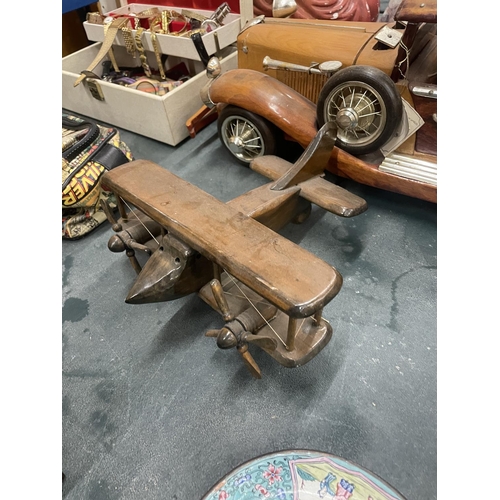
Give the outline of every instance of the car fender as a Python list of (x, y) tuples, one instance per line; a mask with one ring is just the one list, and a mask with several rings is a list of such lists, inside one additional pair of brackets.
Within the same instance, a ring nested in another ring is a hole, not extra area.
[(316, 105), (288, 86), (269, 76), (254, 70), (242, 69), (235, 69), (226, 72), (213, 81), (209, 89), (209, 98), (213, 103), (218, 105), (222, 103), (234, 105), (252, 112), (268, 120), (305, 148), (317, 133), (316, 116)]

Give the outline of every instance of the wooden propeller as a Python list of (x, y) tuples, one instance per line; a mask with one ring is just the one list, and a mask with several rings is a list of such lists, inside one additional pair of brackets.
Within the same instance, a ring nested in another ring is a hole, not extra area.
[(262, 374), (260, 369), (255, 361), (253, 357), (248, 350), (248, 345), (244, 344), (245, 345), (238, 346), (237, 349), (241, 356), (247, 368), (250, 372), (253, 377), (258, 379), (262, 379)]
[(243, 321), (239, 321), (230, 310), (229, 306), (223, 292), (222, 286), (219, 280), (213, 279), (210, 283), (211, 288), (215, 299), (223, 317), (226, 322), (225, 326), (220, 329), (213, 329), (206, 332), (206, 336), (216, 338), (218, 347), (225, 350), (236, 347), (249, 371), (256, 378), (261, 378), (261, 372), (256, 362), (248, 350), (248, 344), (253, 343), (266, 350), (271, 351), (277, 349), (277, 343), (275, 339), (264, 335), (254, 334), (246, 329)]
[(113, 214), (113, 212), (107, 201), (101, 199), (100, 201), (100, 205), (112, 227), (113, 231), (118, 232), (122, 230), (122, 225), (117, 222)]

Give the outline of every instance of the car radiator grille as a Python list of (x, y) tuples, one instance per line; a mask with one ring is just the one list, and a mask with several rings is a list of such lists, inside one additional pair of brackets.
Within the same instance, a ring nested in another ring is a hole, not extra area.
[(278, 74), (277, 79), (295, 90), (305, 97), (317, 104), (319, 94), (321, 90), (328, 78), (326, 75), (311, 74), (292, 71), (279, 71)]

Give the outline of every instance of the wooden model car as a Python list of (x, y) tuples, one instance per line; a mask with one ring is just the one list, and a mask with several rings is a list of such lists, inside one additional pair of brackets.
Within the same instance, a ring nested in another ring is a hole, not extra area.
[(238, 69), (219, 74), (216, 58), (212, 58), (206, 72), (212, 79), (201, 94), (208, 108), (216, 106), (218, 113), (218, 132), (223, 145), (238, 162), (247, 165), (258, 156), (278, 154), (283, 140), (292, 140), (306, 148), (324, 123), (333, 122), (337, 127), (337, 141), (326, 170), (361, 183), (437, 203), (437, 101), (436, 36), (437, 18), (436, 0), (425, 1), (403, 0), (393, 22), (357, 22), (291, 19), (257, 18), (249, 23), (238, 36)]

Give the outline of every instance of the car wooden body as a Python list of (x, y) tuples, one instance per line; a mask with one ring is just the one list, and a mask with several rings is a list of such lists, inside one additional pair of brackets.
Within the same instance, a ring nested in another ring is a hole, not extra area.
[[(241, 163), (249, 165), (253, 158), (267, 154), (279, 154), (279, 146), (283, 139), (295, 141), (306, 148), (325, 121), (335, 121), (339, 129), (337, 143), (326, 168), (330, 172), (370, 186), (437, 203), (437, 78), (435, 46), (436, 42), (437, 10), (435, 0), (424, 3), (406, 0), (402, 2), (394, 21), (385, 23), (262, 18), (242, 30), (238, 38), (238, 69), (215, 76), (201, 94), (204, 102), (218, 111), (218, 133), (225, 147)], [(371, 113), (359, 114), (366, 108)]]

